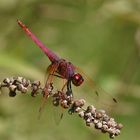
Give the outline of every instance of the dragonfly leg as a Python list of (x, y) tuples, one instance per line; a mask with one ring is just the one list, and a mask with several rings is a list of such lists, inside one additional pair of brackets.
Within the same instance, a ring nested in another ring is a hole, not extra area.
[(71, 84), (71, 80), (68, 80), (67, 83), (67, 93), (68, 95), (73, 97), (73, 94)]
[(59, 78), (64, 79), (62, 76), (55, 74), (49, 74), (55, 76)]

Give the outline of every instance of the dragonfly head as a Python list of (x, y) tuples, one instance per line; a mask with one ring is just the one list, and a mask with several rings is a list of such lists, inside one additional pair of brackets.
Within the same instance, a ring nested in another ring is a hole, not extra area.
[(72, 78), (72, 83), (76, 86), (80, 86), (83, 82), (84, 80), (81, 74), (77, 73), (73, 75)]

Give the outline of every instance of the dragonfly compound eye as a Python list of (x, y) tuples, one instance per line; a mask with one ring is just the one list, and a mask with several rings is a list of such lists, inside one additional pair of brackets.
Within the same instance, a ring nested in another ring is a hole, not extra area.
[(76, 86), (80, 86), (82, 84), (84, 80), (82, 76), (80, 75), (82, 74), (77, 73), (73, 75), (72, 78), (72, 83)]

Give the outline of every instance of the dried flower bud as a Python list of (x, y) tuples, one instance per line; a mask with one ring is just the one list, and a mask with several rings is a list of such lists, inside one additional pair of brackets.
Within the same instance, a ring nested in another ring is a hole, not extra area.
[(91, 112), (93, 115), (95, 113), (96, 109), (93, 105), (89, 105), (91, 106), (88, 106), (86, 112)]
[(14, 91), (10, 91), (9, 94), (10, 97), (15, 97), (16, 96), (16, 92)]
[(41, 85), (40, 81), (34, 81), (32, 84), (32, 85), (39, 86)]
[(115, 121), (111, 119), (107, 122), (107, 125), (110, 127), (116, 127), (117, 125)]
[(18, 86), (12, 85), (10, 85), (9, 90), (11, 91), (15, 91), (17, 87)]
[(10, 84), (10, 79), (9, 78), (5, 78), (3, 81), (3, 83), (8, 84)]
[(121, 131), (118, 129), (116, 129), (115, 135), (120, 135)]
[(99, 122), (97, 119), (94, 119), (93, 123), (96, 124)]
[(22, 83), (23, 77), (18, 77), (16, 78), (17, 82)]
[(103, 121), (108, 122), (110, 118), (107, 114), (103, 114)]
[(96, 118), (99, 119), (103, 116), (102, 115), (100, 112), (96, 112)]
[(95, 128), (97, 129), (101, 129), (103, 125), (101, 124), (103, 123), (99, 122), (95, 124)]
[(122, 130), (123, 126), (120, 122), (119, 124), (117, 124), (116, 128), (120, 130), (121, 128)]
[(23, 88), (22, 88), (21, 92), (24, 93), (25, 93), (29, 90), (25, 87)]
[(85, 112), (85, 117), (89, 117), (88, 118), (92, 116), (93, 115), (89, 112)]
[(104, 124), (103, 123), (102, 130), (103, 132), (107, 132), (108, 128), (108, 126)]
[(101, 114), (105, 114), (106, 113), (105, 110), (101, 109), (97, 111), (101, 113)]
[(22, 91), (22, 89), (25, 87), (21, 84), (18, 84), (17, 86), (17, 90)]
[(79, 107), (75, 108), (75, 112), (79, 112), (81, 109), (82, 108)]
[(107, 124), (107, 122), (102, 120), (102, 124), (105, 125)]
[(84, 116), (84, 111), (80, 111), (79, 114), (79, 115), (82, 119)]
[(115, 137), (115, 135), (113, 134), (111, 134), (109, 135), (111, 139), (114, 139)]
[(77, 107), (81, 107), (85, 104), (85, 100), (83, 99), (79, 99), (81, 100), (77, 100), (74, 102), (74, 106)]
[(53, 104), (54, 106), (58, 106), (59, 104), (59, 100), (53, 100)]
[(67, 100), (63, 100), (61, 103), (61, 106), (64, 108), (68, 108), (69, 107), (67, 103)]
[(26, 80), (22, 79), (24, 80), (23, 83), (24, 87), (28, 87), (30, 83), (30, 80), (28, 80), (24, 79)]

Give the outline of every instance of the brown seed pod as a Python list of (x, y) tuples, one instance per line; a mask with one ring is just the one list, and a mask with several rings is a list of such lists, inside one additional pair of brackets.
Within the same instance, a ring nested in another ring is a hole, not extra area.
[(16, 85), (10, 85), (9, 88), (10, 91), (15, 91), (17, 87)]
[(67, 100), (63, 100), (62, 102), (61, 100), (61, 106), (64, 108), (69, 108), (69, 105), (67, 104)]
[(85, 100), (83, 99), (78, 100), (74, 101), (74, 106), (77, 107), (81, 107), (85, 104)]
[(96, 112), (96, 118), (99, 119), (102, 117), (102, 113), (98, 112)]
[(10, 91), (9, 94), (10, 97), (15, 97), (16, 96), (16, 92), (14, 91)]
[(11, 82), (9, 78), (5, 78), (3, 81), (3, 83), (7, 84), (11, 84), (9, 83)]
[(84, 111), (80, 111), (79, 113), (79, 117), (83, 118), (84, 116)]

